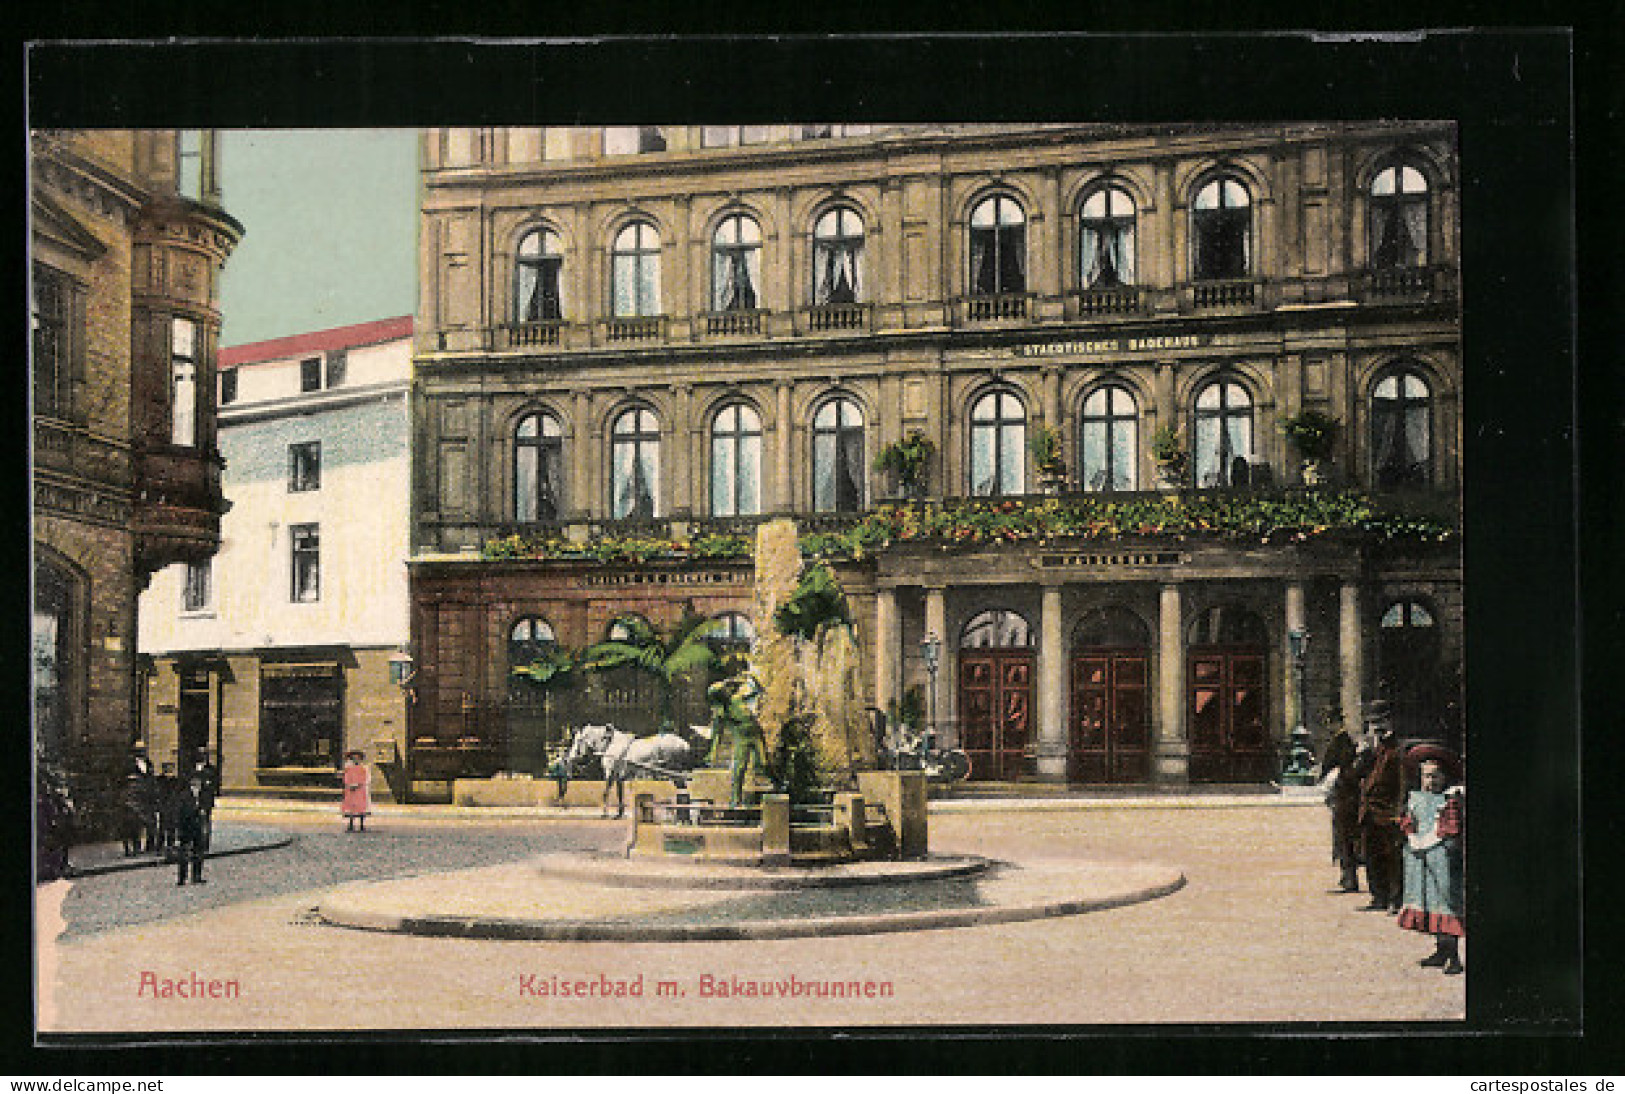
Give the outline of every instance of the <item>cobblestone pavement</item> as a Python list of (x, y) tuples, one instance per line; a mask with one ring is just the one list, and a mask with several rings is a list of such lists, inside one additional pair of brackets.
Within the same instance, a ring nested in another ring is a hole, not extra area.
[[(933, 849), (1027, 860), (1156, 861), (1178, 866), (1190, 881), (1182, 891), (1147, 903), (1067, 918), (878, 936), (745, 942), (603, 943), (471, 941), (349, 931), (310, 923), (309, 909), (337, 882), (514, 861), (554, 846), (612, 847), (624, 829), (599, 822), (556, 821), (474, 825), (402, 818), (362, 841), (315, 829), (288, 849), (220, 861), (204, 891), (168, 886), (164, 896), (123, 893), (117, 914), (90, 914), (108, 900), (88, 892), (62, 902), (74, 929), (42, 957), (43, 1029), (177, 1032), (188, 1030), (769, 1026), (850, 1027), (925, 1024), (1076, 1024), (1460, 1021), (1467, 980), (1416, 966), (1430, 940), (1398, 929), (1387, 914), (1357, 912), (1363, 897), (1333, 893), (1323, 809), (1238, 806), (933, 814)], [(236, 983), (235, 994), (209, 998), (207, 986), (156, 998), (165, 981)], [(128, 877), (158, 884), (157, 871)]]

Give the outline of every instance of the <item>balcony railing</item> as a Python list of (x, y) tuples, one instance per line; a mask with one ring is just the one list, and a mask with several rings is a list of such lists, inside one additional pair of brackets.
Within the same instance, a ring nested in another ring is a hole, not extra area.
[(1137, 313), (1142, 310), (1141, 291), (1137, 288), (1129, 285), (1110, 288), (1084, 289), (1077, 294), (1079, 314), (1083, 316), (1127, 314)]
[(763, 320), (766, 312), (762, 310), (733, 310), (731, 311), (705, 313), (706, 335), (713, 337), (748, 336), (760, 336), (763, 329)]
[(1367, 297), (1373, 299), (1408, 299), (1427, 298), (1433, 294), (1435, 287), (1435, 269), (1427, 267), (1404, 267), (1369, 271), (1366, 280)]
[(1256, 304), (1258, 292), (1258, 281), (1251, 279), (1196, 282), (1193, 286), (1193, 301), (1196, 308), (1250, 307)]
[(618, 317), (607, 320), (605, 324), (605, 337), (608, 342), (644, 341), (661, 339), (664, 331), (664, 316), (653, 316), (651, 317)]
[(556, 347), (560, 345), (562, 332), (565, 325), (564, 320), (546, 320), (505, 325), (499, 329), (505, 348), (538, 347)]
[(807, 329), (813, 332), (820, 332), (867, 329), (869, 325), (870, 306), (862, 303), (837, 303), (810, 306), (806, 311)]
[(1029, 311), (1029, 293), (1000, 293), (967, 297), (967, 318), (973, 322), (1019, 319), (1027, 318)]

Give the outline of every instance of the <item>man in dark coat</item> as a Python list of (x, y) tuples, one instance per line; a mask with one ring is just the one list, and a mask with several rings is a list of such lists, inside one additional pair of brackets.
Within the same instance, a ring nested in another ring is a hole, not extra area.
[(1399, 824), (1404, 798), (1403, 773), (1398, 746), (1392, 724), (1382, 723), (1377, 730), (1377, 741), (1370, 760), (1370, 767), (1361, 784), (1358, 817), (1367, 874), (1368, 887), (1371, 897), (1364, 910), (1383, 910), (1398, 914), (1402, 901), (1401, 848), (1404, 839)]
[(158, 825), (159, 789), (156, 772), (146, 750), (144, 742), (138, 740), (132, 746), (131, 753), (126, 769), (126, 801), (132, 826), (137, 828), (135, 835), (136, 850), (141, 850), (140, 844), (144, 838), (144, 851), (151, 852), (158, 850)]
[(1346, 726), (1339, 722), (1337, 730), (1329, 742), (1323, 760), (1323, 770), (1331, 780), (1327, 790), (1326, 802), (1331, 812), (1332, 858), (1340, 869), (1339, 888), (1342, 892), (1357, 892), (1359, 888), (1358, 874), (1360, 837), (1358, 820), (1360, 799), (1360, 778), (1355, 769), (1358, 749)]
[(176, 799), (181, 785), (173, 763), (164, 763), (157, 779), (157, 806), (158, 844), (161, 853), (168, 859), (173, 857), (176, 843), (175, 820)]
[(194, 772), (177, 796), (175, 805), (176, 832), (178, 843), (177, 862), (178, 866), (177, 885), (186, 885), (189, 868), (192, 882), (199, 885), (207, 880), (202, 877), (202, 867), (206, 846), (206, 812), (204, 808), (204, 787), (202, 775)]
[(219, 787), (219, 777), (217, 768), (210, 762), (208, 750), (199, 748), (197, 752), (191, 774), (201, 778), (201, 802), (204, 815), (203, 841), (202, 848), (206, 854), (212, 841), (212, 814)]

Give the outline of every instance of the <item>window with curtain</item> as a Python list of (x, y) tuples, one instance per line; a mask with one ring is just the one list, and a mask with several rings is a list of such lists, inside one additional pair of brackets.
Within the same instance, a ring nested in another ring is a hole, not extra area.
[(760, 229), (755, 220), (747, 216), (737, 214), (726, 217), (718, 227), (713, 237), (712, 256), (712, 310), (716, 312), (754, 310), (758, 307), (758, 287), (760, 283), (761, 241)]
[(1080, 285), (1087, 289), (1110, 288), (1135, 284), (1135, 237), (1136, 209), (1132, 198), (1121, 188), (1109, 186), (1092, 193), (1083, 204), (1080, 225)]
[(660, 238), (652, 223), (638, 221), (624, 227), (616, 236), (612, 250), (612, 310), (616, 317), (654, 316), (660, 314)]
[(1084, 489), (1091, 491), (1134, 490), (1136, 483), (1137, 432), (1137, 404), (1132, 394), (1124, 386), (1108, 385), (1095, 390), (1084, 400), (1081, 424), (1081, 475)]
[(1417, 170), (1409, 165), (1395, 165), (1380, 171), (1373, 180), (1370, 192), (1370, 239), (1372, 268), (1380, 270), (1419, 267), (1427, 264), (1429, 200), (1426, 178)]
[(860, 271), (864, 239), (864, 223), (856, 212), (846, 207), (838, 207), (825, 212), (815, 223), (813, 245), (814, 303), (818, 305), (854, 303), (861, 299)]
[(815, 415), (813, 426), (813, 476), (814, 510), (822, 512), (835, 511), (846, 512), (860, 510), (864, 503), (864, 423), (861, 411), (855, 402), (846, 398), (837, 398), (825, 403)]
[(617, 519), (651, 519), (658, 513), (658, 488), (660, 441), (659, 423), (653, 412), (645, 408), (633, 408), (619, 414), (612, 428), (612, 518)]
[(561, 285), (563, 254), (558, 235), (552, 231), (544, 228), (528, 232), (520, 241), (516, 258), (516, 272), (514, 314), (517, 322), (557, 321), (562, 318)]
[(197, 444), (197, 404), (198, 398), (197, 325), (193, 320), (176, 317), (171, 322), (171, 389), (172, 423), (171, 440), (174, 445), (191, 447)]
[(1376, 485), (1383, 489), (1426, 484), (1431, 480), (1431, 432), (1430, 427), (1431, 391), (1425, 380), (1415, 371), (1402, 367), (1381, 378), (1373, 388), (1371, 412), (1371, 451)]
[(1251, 273), (1250, 239), (1251, 235), (1251, 199), (1247, 188), (1234, 177), (1222, 176), (1206, 183), (1197, 193), (1192, 212), (1193, 280), (1222, 280), (1248, 277)]
[(1197, 397), (1195, 412), (1195, 473), (1197, 486), (1207, 488), (1228, 487), (1248, 484), (1253, 448), (1253, 407), (1250, 395), (1243, 386), (1233, 380), (1217, 380), (1204, 387)]
[(721, 409), (713, 420), (711, 444), (711, 513), (716, 516), (754, 515), (760, 512), (761, 425), (755, 409), (743, 404), (732, 404)]
[(521, 418), (515, 431), (514, 446), (514, 504), (515, 520), (522, 523), (555, 521), (559, 519), (562, 502), (563, 461), (562, 456), (562, 430), (558, 419), (549, 413), (533, 413)]
[(972, 211), (969, 230), (970, 290), (972, 295), (990, 295), (1025, 292), (1026, 288), (1026, 260), (1025, 215), (1020, 205), (1008, 196), (996, 195), (981, 202)]
[(971, 412), (970, 492), (977, 496), (1017, 495), (1025, 492), (1026, 415), (1024, 405), (1013, 392), (996, 391), (985, 394), (976, 401)]

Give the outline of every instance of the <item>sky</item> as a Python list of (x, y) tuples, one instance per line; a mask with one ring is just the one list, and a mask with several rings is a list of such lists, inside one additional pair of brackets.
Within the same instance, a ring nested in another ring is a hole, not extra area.
[(245, 226), (244, 238), (225, 264), (221, 290), (224, 319), (221, 344), (227, 346), (414, 313), (417, 299), (417, 130), (226, 130), (221, 133), (220, 166), (223, 207)]

